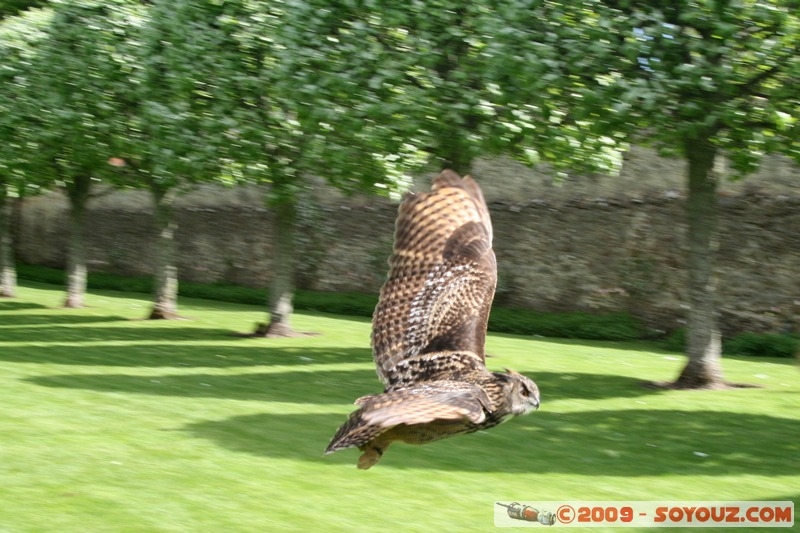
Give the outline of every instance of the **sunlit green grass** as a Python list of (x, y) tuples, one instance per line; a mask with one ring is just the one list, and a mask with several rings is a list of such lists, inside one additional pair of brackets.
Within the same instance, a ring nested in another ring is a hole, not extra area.
[(96, 292), (88, 296), (86, 310), (60, 310), (64, 295), (58, 287), (31, 284), (20, 289), (18, 299), (0, 300), (0, 531), (117, 532), (200, 531), (485, 531), (493, 528), (494, 501), (595, 500), (797, 500), (800, 495), (800, 377), (795, 360), (726, 358), (726, 379), (760, 387), (721, 391), (656, 391), (641, 386), (643, 380), (672, 380), (681, 368), (683, 357), (645, 344), (566, 341), (490, 335), (487, 345), (490, 369), (512, 368), (532, 376), (541, 387), (543, 406), (538, 412), (485, 432), (417, 447), (397, 445), (369, 472), (355, 469), (358, 452), (350, 449), (323, 458), (322, 451), (358, 396), (381, 391), (368, 350), (369, 320), (299, 313), (293, 323), (298, 330), (319, 332), (320, 336), (280, 340), (240, 338), (232, 333), (251, 331), (264, 314), (261, 308), (197, 300), (181, 300), (181, 312), (191, 320), (160, 322), (140, 320), (150, 309), (146, 296)]

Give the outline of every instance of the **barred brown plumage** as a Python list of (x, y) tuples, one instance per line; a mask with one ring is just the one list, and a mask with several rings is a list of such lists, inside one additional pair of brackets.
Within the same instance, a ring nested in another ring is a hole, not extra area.
[(357, 467), (365, 469), (377, 463), (388, 446), (395, 441), (420, 444), (459, 434), (493, 427), (509, 416), (525, 414), (539, 407), (539, 393), (535, 382), (515, 371), (491, 372), (486, 368), (484, 347), (487, 323), (497, 279), (497, 267), (492, 245), (492, 225), (484, 197), (477, 183), (469, 176), (462, 178), (452, 171), (445, 170), (435, 178), (430, 192), (406, 196), (399, 209), (396, 225), (394, 249), (389, 261), (390, 270), (373, 317), (372, 347), (378, 375), (385, 387), (384, 393), (361, 397), (355, 402), (359, 407), (339, 429), (326, 449), (326, 453), (357, 446), (363, 453)]

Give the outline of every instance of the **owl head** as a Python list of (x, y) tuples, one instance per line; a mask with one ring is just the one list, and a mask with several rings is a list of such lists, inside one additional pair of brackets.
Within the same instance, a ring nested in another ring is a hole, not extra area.
[(508, 380), (508, 384), (506, 388), (510, 411), (514, 415), (523, 415), (539, 408), (540, 402), (540, 397), (537, 385), (529, 378), (513, 370), (507, 369), (504, 375)]

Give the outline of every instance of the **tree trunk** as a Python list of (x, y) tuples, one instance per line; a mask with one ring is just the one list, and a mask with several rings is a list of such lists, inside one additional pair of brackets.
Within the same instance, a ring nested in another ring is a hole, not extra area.
[(0, 297), (14, 297), (16, 289), (16, 272), (13, 254), (12, 220), (13, 202), (10, 196), (8, 184), (4, 181), (0, 181)]
[[(452, 170), (462, 176), (468, 175), (472, 170), (473, 155), (470, 148), (470, 141), (465, 137), (467, 129), (458, 127), (454, 129), (449, 127), (443, 130), (436, 153), (442, 168), (438, 170), (448, 169)], [(477, 127), (477, 121), (472, 119), (472, 117), (468, 117), (467, 123), (467, 127)]]
[(447, 146), (441, 151), (445, 154), (441, 159), (443, 169), (438, 170), (448, 169), (452, 170), (462, 176), (468, 175), (471, 171), (471, 167), (472, 157), (467, 153), (467, 149), (457, 144), (459, 140), (453, 140), (453, 146)]
[(175, 234), (178, 227), (173, 215), (174, 202), (177, 195), (174, 188), (162, 188), (155, 185), (151, 187), (154, 210), (154, 215), (157, 231), (154, 267), (154, 303), (149, 319), (178, 319), (177, 302), (178, 286), (177, 267), (175, 263)]
[(87, 281), (87, 273), (85, 243), (85, 217), (86, 205), (90, 196), (91, 177), (87, 176), (80, 176), (75, 178), (69, 183), (67, 190), (70, 201), (69, 241), (67, 255), (67, 296), (64, 306), (68, 308), (78, 308), (83, 307)]
[(688, 262), (690, 309), (688, 322), (687, 349), (688, 362), (675, 383), (677, 388), (714, 388), (722, 385), (723, 379), (721, 365), (721, 339), (716, 320), (716, 277), (714, 272), (718, 235), (718, 205), (717, 192), (718, 178), (713, 169), (716, 150), (708, 137), (688, 140), (686, 147), (688, 166), (688, 186), (689, 192), (687, 202), (689, 255)]
[(294, 280), (294, 271), (296, 199), (288, 197), (284, 197), (273, 205), (273, 227), (274, 253), (272, 262), (273, 268), (273, 276), (269, 292), (268, 311), (270, 315), (270, 321), (266, 328), (259, 327), (255, 335), (274, 337), (292, 336), (296, 335), (290, 324), (290, 320), (293, 310)]

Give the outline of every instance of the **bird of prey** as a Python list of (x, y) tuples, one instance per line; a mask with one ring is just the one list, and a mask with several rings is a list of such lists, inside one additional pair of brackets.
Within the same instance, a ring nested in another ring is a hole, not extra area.
[(492, 224), (482, 192), (471, 176), (462, 178), (453, 171), (445, 170), (435, 178), (430, 192), (406, 195), (399, 208), (389, 272), (373, 316), (372, 349), (378, 375), (385, 387), (384, 393), (365, 396), (354, 401), (358, 408), (338, 430), (327, 447), (325, 454), (356, 446), (363, 452), (357, 468), (367, 469), (376, 464), (393, 441), (421, 444), (460, 434), (491, 428), (510, 416), (526, 414), (539, 406), (539, 390), (532, 380), (515, 371), (491, 372), (486, 368), (484, 346), (488, 318), (497, 280), (496, 260), (492, 247)]

